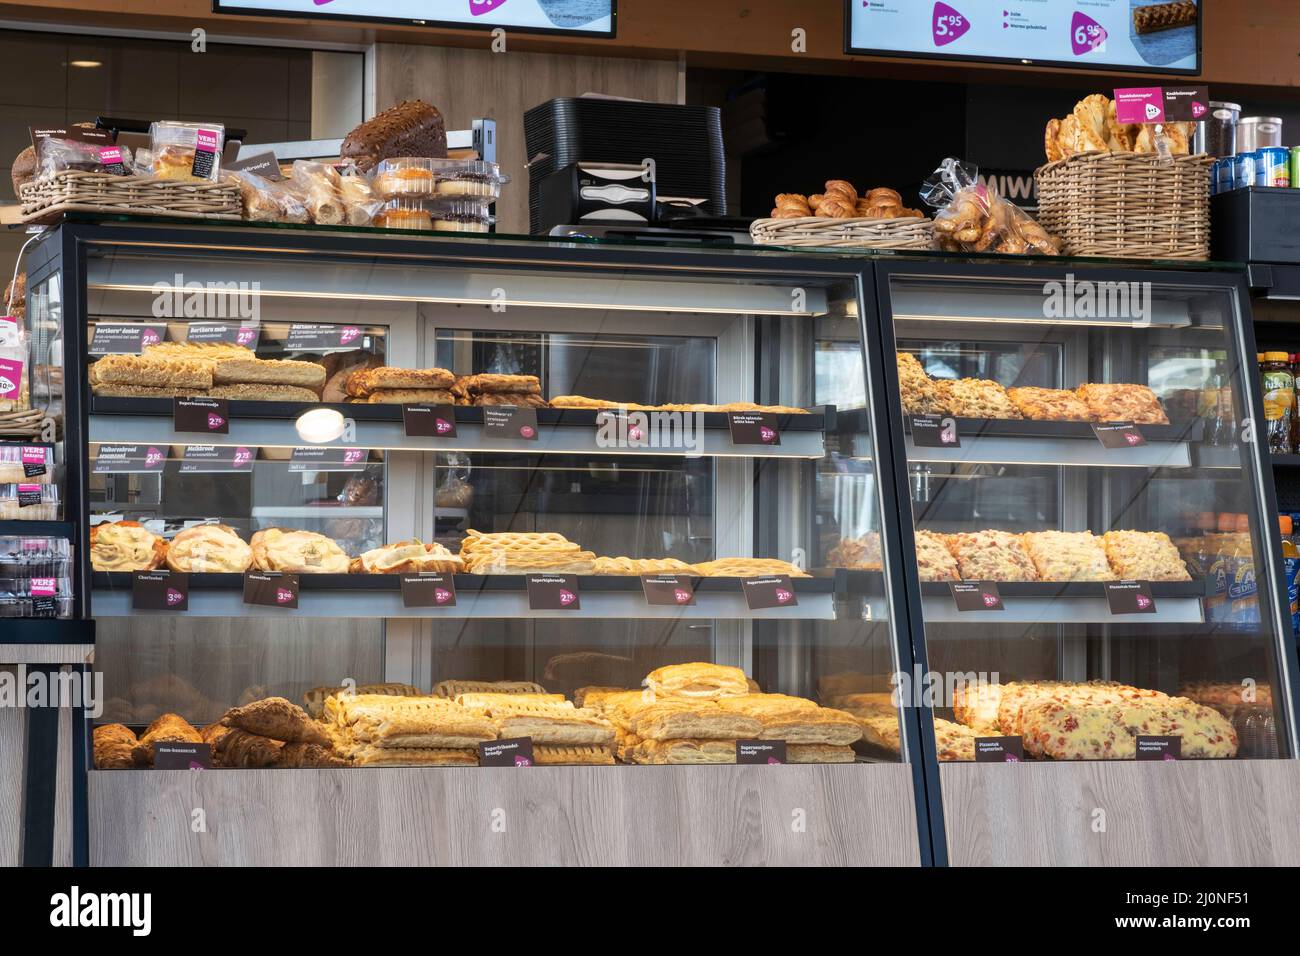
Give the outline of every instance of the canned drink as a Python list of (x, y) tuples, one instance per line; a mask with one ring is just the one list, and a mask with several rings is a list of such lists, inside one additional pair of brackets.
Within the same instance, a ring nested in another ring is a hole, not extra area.
[(1235, 188), (1248, 188), (1255, 185), (1256, 178), (1257, 160), (1256, 154), (1252, 151), (1238, 154), (1234, 158), (1233, 167)]
[(1288, 149), (1280, 147), (1264, 147), (1257, 150), (1256, 185), (1268, 187), (1289, 187), (1290, 183), (1289, 165), (1290, 161), (1290, 153)]
[(1300, 188), (1300, 146), (1290, 148), (1289, 153), (1289, 162), (1290, 182), (1291, 188)]
[(1221, 157), (1216, 163), (1215, 172), (1217, 180), (1217, 193), (1231, 192), (1235, 187), (1234, 156)]

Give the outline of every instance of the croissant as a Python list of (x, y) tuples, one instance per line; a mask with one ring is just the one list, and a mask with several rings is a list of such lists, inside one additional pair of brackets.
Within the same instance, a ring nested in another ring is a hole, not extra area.
[(1060, 145), (1061, 125), (1061, 120), (1053, 118), (1049, 120), (1046, 126), (1044, 140), (1047, 162), (1056, 162), (1066, 157)]
[(894, 190), (887, 188), (876, 188), (869, 191), (865, 197), (866, 201), (873, 206), (902, 206), (902, 196)]
[(806, 197), (800, 194), (778, 194), (775, 200), (775, 204), (777, 208), (789, 207), (807, 209), (810, 203)]
[(818, 215), (836, 218), (853, 218), (856, 213), (856, 202), (849, 202), (837, 197), (828, 196), (818, 208)]
[(1079, 142), (1085, 152), (1108, 150), (1107, 139), (1107, 116), (1110, 100), (1102, 94), (1092, 94), (1075, 105), (1073, 113), (1078, 122)]
[(825, 183), (825, 190), (828, 198), (837, 193), (845, 200), (851, 204), (855, 204), (858, 197), (855, 187), (850, 183), (844, 180), (830, 180)]

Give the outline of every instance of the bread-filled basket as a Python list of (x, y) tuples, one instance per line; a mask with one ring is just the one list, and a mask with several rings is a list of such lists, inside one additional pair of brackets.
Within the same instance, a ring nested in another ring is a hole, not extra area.
[(55, 221), (65, 212), (81, 212), (237, 220), (241, 219), (240, 190), (230, 182), (190, 182), (142, 176), (126, 176), (67, 169), (34, 180), (19, 187), (23, 222), (42, 223)]
[(755, 244), (800, 247), (846, 247), (872, 249), (932, 249), (936, 246), (933, 222), (919, 210), (906, 208), (899, 194), (892, 189), (878, 188), (859, 194), (852, 184), (844, 180), (826, 181), (824, 193), (807, 196), (800, 194), (778, 194), (770, 217), (756, 220), (751, 224), (750, 235)]

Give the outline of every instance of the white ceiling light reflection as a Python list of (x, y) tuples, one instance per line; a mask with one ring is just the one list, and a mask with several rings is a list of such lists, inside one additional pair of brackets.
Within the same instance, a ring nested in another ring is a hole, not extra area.
[(309, 444), (322, 444), (338, 440), (343, 435), (345, 427), (345, 418), (338, 410), (326, 408), (316, 408), (305, 413), (296, 420), (295, 426), (300, 439)]

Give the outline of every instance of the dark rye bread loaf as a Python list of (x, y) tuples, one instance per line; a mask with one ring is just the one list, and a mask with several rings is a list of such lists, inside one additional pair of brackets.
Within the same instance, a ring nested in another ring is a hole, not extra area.
[(34, 179), (36, 168), (36, 155), (33, 147), (29, 146), (20, 152), (13, 162), (11, 170), (11, 179), (15, 197), (20, 199), (20, 187)]
[(386, 110), (355, 128), (344, 140), (341, 150), (341, 158), (354, 160), (359, 169), (368, 171), (385, 159), (396, 157), (447, 158), (447, 144), (445, 120), (436, 107), (419, 100), (410, 100)]

